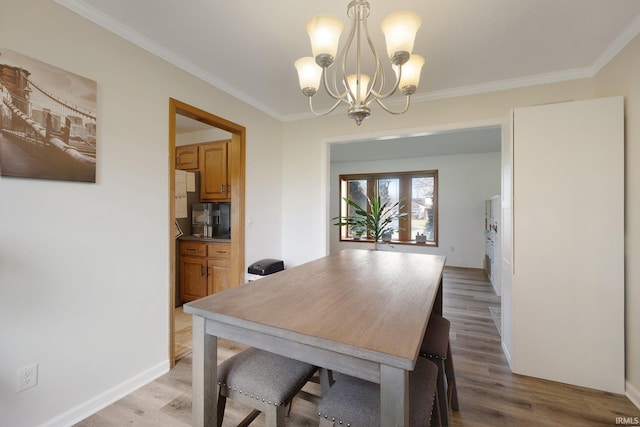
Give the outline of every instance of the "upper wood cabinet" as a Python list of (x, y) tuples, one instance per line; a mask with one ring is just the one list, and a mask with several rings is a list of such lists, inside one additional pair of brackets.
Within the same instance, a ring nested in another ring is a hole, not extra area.
[(196, 145), (189, 145), (183, 146), (176, 147), (175, 166), (176, 169), (187, 170), (198, 170), (199, 166), (199, 147)]
[(229, 177), (228, 158), (228, 146), (230, 141), (220, 141), (200, 145), (200, 169), (201, 175), (200, 198), (202, 202), (207, 202), (230, 201), (231, 197), (231, 185)]
[(198, 144), (194, 144), (176, 147), (176, 169), (187, 170), (196, 170), (200, 171), (200, 202), (222, 202), (231, 200), (231, 190), (230, 169), (228, 166), (228, 157), (230, 140), (224, 140)]

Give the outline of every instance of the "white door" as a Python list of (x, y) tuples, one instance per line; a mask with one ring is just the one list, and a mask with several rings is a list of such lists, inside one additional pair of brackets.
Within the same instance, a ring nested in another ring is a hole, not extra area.
[(515, 109), (513, 119), (513, 237), (511, 303), (511, 365), (514, 372), (566, 383), (619, 393), (624, 393), (624, 135), (623, 98), (616, 97)]

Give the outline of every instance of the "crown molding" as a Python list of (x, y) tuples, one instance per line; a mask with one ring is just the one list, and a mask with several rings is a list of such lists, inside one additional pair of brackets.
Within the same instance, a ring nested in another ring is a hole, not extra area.
[[(429, 92), (417, 95), (412, 95), (411, 100), (411, 104), (416, 104), (441, 99), (467, 96), (526, 87), (580, 79), (592, 77), (594, 75), (591, 67), (583, 68), (523, 77), (454, 88)], [(303, 112), (283, 116), (285, 122), (301, 120), (316, 117), (312, 112)], [(398, 97), (397, 99), (389, 100), (385, 103), (390, 107), (405, 104), (405, 97)], [(331, 115), (339, 113), (341, 111), (335, 110)]]
[[(308, 119), (316, 116), (309, 111), (290, 114), (281, 114), (247, 94), (219, 79), (213, 75), (178, 55), (161, 47), (156, 43), (137, 32), (88, 5), (83, 0), (53, 0), (59, 4), (158, 57), (255, 108), (276, 119), (283, 122), (288, 122)], [(412, 103), (420, 103), (440, 99), (466, 96), (560, 82), (588, 78), (592, 78), (631, 41), (640, 33), (640, 14), (628, 25), (591, 65), (582, 68), (509, 79), (430, 92), (412, 96)], [(397, 104), (404, 103), (404, 98)], [(336, 110), (331, 115), (340, 113)], [(396, 102), (390, 101), (391, 106)]]
[(240, 100), (276, 119), (284, 121), (284, 116), (267, 106), (258, 102), (252, 97), (221, 80), (177, 54), (161, 47), (155, 42), (90, 6), (81, 0), (53, 0), (64, 7), (128, 41), (190, 74)]
[(592, 75), (594, 76), (610, 61), (630, 42), (640, 33), (640, 15), (638, 15), (614, 40), (594, 62), (591, 67)]

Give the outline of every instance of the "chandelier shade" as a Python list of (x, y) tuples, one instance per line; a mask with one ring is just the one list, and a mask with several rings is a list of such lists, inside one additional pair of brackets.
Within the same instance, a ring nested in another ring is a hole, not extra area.
[(421, 24), (421, 18), (415, 13), (408, 11), (392, 13), (384, 19), (381, 25), (382, 31), (385, 36), (388, 56), (393, 64), (396, 65), (396, 61), (401, 61), (401, 58), (406, 58), (402, 63), (407, 61), (413, 50), (414, 43), (417, 32)]
[(336, 57), (339, 43), (339, 39), (344, 27), (342, 22), (339, 18), (329, 15), (320, 15), (311, 19), (308, 23), (306, 28), (311, 41), (313, 56), (317, 58), (325, 55), (331, 57), (331, 60)]
[(310, 96), (316, 93), (319, 88), (322, 75), (322, 68), (316, 64), (316, 61), (314, 57), (304, 57), (297, 60), (295, 64), (299, 77), (300, 88), (306, 96)]
[[(409, 60), (402, 68), (402, 75), (399, 84), (399, 88), (403, 94), (410, 95), (414, 93), (419, 83), (421, 70), (425, 62), (424, 56), (416, 55), (411, 55)], [(400, 74), (399, 67), (394, 65), (393, 67), (397, 77)]]
[[(370, 104), (376, 102), (382, 109), (392, 114), (402, 114), (408, 110), (410, 103), (410, 96), (417, 90), (421, 71), (425, 61), (422, 56), (412, 54), (416, 34), (421, 25), (421, 18), (413, 12), (406, 11), (393, 13), (384, 19), (381, 26), (386, 40), (386, 53), (394, 73), (394, 79), (385, 79), (385, 70), (379, 55), (371, 39), (367, 24), (370, 11), (369, 4), (366, 0), (351, 0), (346, 12), (352, 23), (346, 41), (339, 51), (340, 37), (344, 29), (341, 19), (328, 15), (320, 15), (311, 19), (306, 27), (311, 43), (313, 56), (300, 58), (295, 62), (301, 90), (309, 99), (309, 105), (312, 112), (317, 115), (325, 115), (333, 111), (342, 103), (348, 104), (348, 116), (354, 119), (358, 125), (371, 114)], [(312, 98), (320, 89), (320, 84), (335, 103), (324, 112), (318, 112), (313, 108)], [(399, 91), (406, 97), (405, 107), (398, 111), (391, 110), (382, 102)], [(365, 73), (362, 69), (364, 62), (373, 64), (373, 68)], [(367, 52), (372, 61), (363, 61), (363, 56)], [(385, 85), (385, 81), (395, 81), (394, 85)]]
[(368, 75), (362, 74), (359, 76), (356, 74), (352, 74), (347, 77), (347, 82), (352, 103), (357, 104), (363, 104), (367, 94), (370, 81), (370, 77)]

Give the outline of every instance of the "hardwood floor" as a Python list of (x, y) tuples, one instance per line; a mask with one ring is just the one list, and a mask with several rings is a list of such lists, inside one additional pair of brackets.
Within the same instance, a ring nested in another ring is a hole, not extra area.
[(177, 361), (190, 353), (192, 349), (192, 317), (190, 314), (184, 313), (182, 305), (174, 309), (174, 314), (175, 333), (174, 346), (175, 357)]
[[(452, 323), (451, 339), (452, 351), (457, 377), (460, 411), (450, 415), (450, 426), (496, 427), (501, 426), (574, 426), (578, 427), (615, 426), (617, 417), (640, 417), (640, 411), (624, 396), (512, 374), (501, 349), (500, 338), (492, 313), (501, 304), (482, 270), (446, 267), (444, 278), (444, 314)], [(111, 427), (128, 426), (178, 427), (191, 425), (191, 354), (180, 359), (172, 371), (78, 424), (79, 427)], [(318, 425), (315, 407), (310, 402), (296, 398), (287, 425), (305, 427)], [(251, 410), (229, 400), (223, 426), (235, 426)], [(219, 360), (225, 359), (246, 347), (226, 340), (219, 340)], [(305, 389), (312, 393), (319, 393), (317, 384), (309, 383)], [(264, 426), (264, 414), (253, 421), (252, 426)]]

